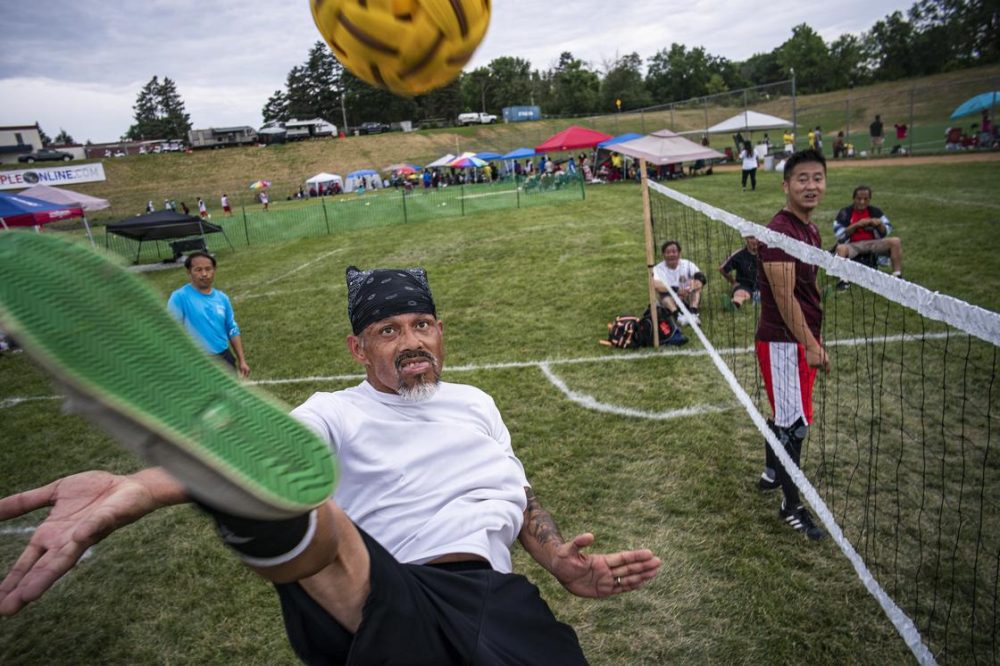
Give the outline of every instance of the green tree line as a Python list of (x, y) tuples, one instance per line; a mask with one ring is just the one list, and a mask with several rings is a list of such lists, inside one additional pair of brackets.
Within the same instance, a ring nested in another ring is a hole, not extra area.
[(350, 126), (365, 121), (449, 119), (466, 110), (498, 112), (505, 106), (539, 105), (546, 115), (563, 116), (613, 112), (618, 99), (624, 111), (788, 80), (794, 72), (799, 92), (816, 93), (858, 85), (926, 75), (1000, 61), (1000, 11), (996, 0), (919, 0), (905, 13), (896, 10), (859, 35), (845, 34), (828, 43), (806, 23), (793, 27), (789, 38), (770, 52), (755, 54), (741, 63), (710, 54), (703, 48), (674, 43), (644, 60), (634, 52), (597, 67), (565, 51), (550, 69), (534, 69), (526, 59), (504, 56), (460, 76), (456, 81), (427, 95), (405, 98), (370, 87), (343, 69), (322, 41), (313, 45), (305, 62), (289, 71), (284, 88), (274, 92), (262, 109), (265, 122), (318, 117), (343, 125), (345, 115)]

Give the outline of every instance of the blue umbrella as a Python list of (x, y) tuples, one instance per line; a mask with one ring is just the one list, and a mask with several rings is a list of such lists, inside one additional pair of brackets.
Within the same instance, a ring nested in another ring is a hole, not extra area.
[(969, 99), (956, 108), (950, 117), (951, 121), (965, 116), (972, 115), (997, 106), (1000, 101), (1000, 91), (993, 91), (979, 94)]
[(362, 170), (357, 170), (348, 174), (348, 178), (352, 178), (360, 176), (373, 175), (378, 175), (378, 172), (372, 169), (360, 169)]
[(535, 149), (522, 147), (513, 150), (504, 155), (500, 159), (506, 160), (527, 158), (535, 156)]

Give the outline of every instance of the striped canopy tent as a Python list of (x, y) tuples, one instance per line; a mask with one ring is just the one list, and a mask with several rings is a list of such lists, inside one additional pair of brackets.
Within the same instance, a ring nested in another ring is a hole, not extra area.
[(94, 246), (94, 241), (86, 214), (89, 211), (95, 211), (109, 208), (111, 204), (108, 200), (61, 188), (39, 184), (20, 192), (21, 196), (26, 196), (56, 204), (72, 206), (79, 206), (84, 212), (81, 218), (88, 237)]
[(13, 227), (39, 227), (44, 224), (76, 217), (83, 217), (84, 213), (82, 207), (76, 204), (58, 204), (31, 197), (0, 192), (0, 224), (5, 229)]

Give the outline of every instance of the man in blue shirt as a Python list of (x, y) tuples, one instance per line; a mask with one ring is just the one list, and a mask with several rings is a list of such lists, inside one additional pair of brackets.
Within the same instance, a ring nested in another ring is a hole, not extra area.
[(174, 291), (168, 301), (168, 310), (208, 352), (218, 356), (237, 369), (240, 376), (246, 378), (250, 373), (250, 368), (246, 362), (239, 329), (230, 300), (225, 293), (213, 287), (216, 265), (216, 259), (206, 252), (193, 252), (185, 259), (185, 266), (190, 279), (190, 283)]

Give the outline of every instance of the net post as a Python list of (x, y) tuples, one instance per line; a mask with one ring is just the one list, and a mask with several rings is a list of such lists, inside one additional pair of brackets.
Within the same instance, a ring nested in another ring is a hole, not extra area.
[(644, 231), (646, 247), (648, 294), (649, 295), (650, 311), (653, 327), (653, 343), (654, 349), (659, 349), (659, 329), (658, 314), (656, 306), (656, 294), (653, 282), (654, 247), (647, 167), (645, 158), (639, 157), (639, 163), (641, 176), (644, 224)]

